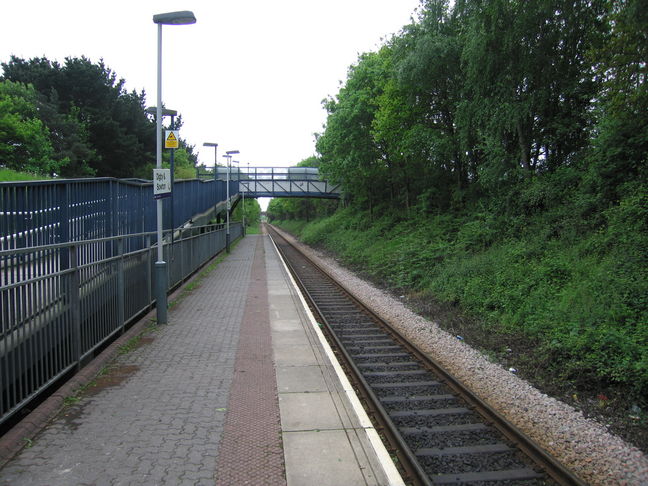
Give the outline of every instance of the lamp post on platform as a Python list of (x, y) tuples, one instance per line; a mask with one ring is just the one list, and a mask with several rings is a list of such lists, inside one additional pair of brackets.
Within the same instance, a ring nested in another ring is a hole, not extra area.
[[(250, 179), (251, 181), (250, 174), (250, 164), (248, 161), (247, 166), (247, 170), (246, 179), (247, 183), (246, 188), (246, 192), (250, 192)], [(246, 215), (245, 204), (244, 207), (244, 229), (246, 229), (245, 222)]]
[(226, 152), (225, 158), (227, 159), (227, 172), (226, 193), (226, 197), (227, 201), (226, 206), (226, 252), (229, 253), (230, 251), (230, 214), (231, 206), (229, 185), (230, 187), (231, 158), (235, 154), (240, 154), (239, 150), (232, 150)]
[[(245, 192), (247, 192), (243, 190), (243, 186), (241, 183), (241, 175), (240, 164), (239, 167), (239, 191), (241, 192), (242, 200), (242, 222), (243, 228), (242, 226), (243, 236), (247, 235), (246, 234), (246, 220), (245, 197)], [(248, 164), (248, 173), (249, 171), (249, 162)], [(248, 179), (247, 175), (246, 177), (246, 181)], [(248, 181), (248, 185), (249, 187), (249, 183)]]
[[(153, 15), (153, 22), (158, 25), (157, 46), (157, 94), (156, 117), (157, 138), (156, 149), (156, 169), (162, 169), (162, 93), (162, 25), (183, 25), (196, 23), (196, 19), (193, 13), (189, 11), (179, 11)], [(157, 320), (158, 324), (166, 324), (167, 320), (167, 269), (163, 254), (163, 210), (162, 199), (157, 199), (157, 260), (155, 264), (155, 289)]]

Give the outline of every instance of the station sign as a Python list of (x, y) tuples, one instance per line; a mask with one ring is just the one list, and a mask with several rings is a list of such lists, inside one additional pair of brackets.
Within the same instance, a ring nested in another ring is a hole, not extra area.
[(158, 199), (170, 196), (172, 191), (171, 178), (171, 174), (170, 169), (153, 169), (153, 194), (155, 199)]
[(179, 130), (165, 130), (165, 149), (179, 149)]

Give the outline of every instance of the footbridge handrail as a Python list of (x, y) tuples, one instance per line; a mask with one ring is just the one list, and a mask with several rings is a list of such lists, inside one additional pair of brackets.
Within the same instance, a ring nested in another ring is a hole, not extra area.
[[(230, 181), (235, 181), (239, 183), (239, 191), (248, 197), (300, 197), (323, 198), (339, 198), (341, 194), (340, 185), (331, 183), (321, 178), (318, 167), (241, 167), (237, 166), (230, 169), (229, 176)], [(217, 167), (216, 176), (217, 180), (227, 180), (229, 170), (225, 167)]]

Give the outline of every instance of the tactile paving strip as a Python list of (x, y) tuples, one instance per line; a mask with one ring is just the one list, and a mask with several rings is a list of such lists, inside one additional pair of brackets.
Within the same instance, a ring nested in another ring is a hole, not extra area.
[(220, 486), (243, 485), (286, 485), (285, 469), (281, 435), (280, 417), (272, 352), (263, 237), (259, 235), (252, 267), (250, 284), (240, 331), (240, 337), (224, 430), (219, 449), (219, 455), (216, 473), (216, 484)]

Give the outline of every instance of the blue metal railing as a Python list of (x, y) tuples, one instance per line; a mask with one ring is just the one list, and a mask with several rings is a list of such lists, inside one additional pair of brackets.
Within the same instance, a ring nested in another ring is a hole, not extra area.
[[(4, 250), (56, 244), (152, 231), (156, 230), (156, 210), (151, 182), (132, 179), (95, 178), (26, 182), (0, 182), (0, 250)], [(164, 198), (165, 229), (178, 228), (195, 215), (206, 211), (225, 199), (226, 182), (210, 180), (205, 181), (195, 179), (175, 181), (173, 198)], [(238, 193), (238, 182), (231, 182), (230, 194)], [(142, 248), (143, 242), (133, 240), (131, 249)]]
[[(156, 227), (156, 208), (151, 181), (129, 179), (95, 178), (26, 182), (0, 182), (0, 423), (4, 422), (51, 384), (79, 365), (104, 343), (153, 305), (155, 233)], [(226, 183), (222, 181), (181, 180), (175, 182), (173, 198), (164, 198), (165, 232), (164, 258), (167, 263), (169, 289), (184, 280), (210, 258), (225, 248), (226, 238), (223, 225), (209, 225), (182, 229), (189, 220), (223, 204), (226, 197)], [(230, 229), (232, 242), (243, 234), (242, 225), (234, 222)], [(230, 182), (230, 194), (238, 193), (238, 182)]]
[[(0, 423), (4, 422), (51, 384), (78, 366), (107, 341), (113, 338), (153, 305), (155, 247), (150, 244), (155, 238), (155, 231), (81, 241), (0, 251), (0, 416)], [(178, 285), (212, 257), (225, 249), (225, 228), (221, 225), (206, 225), (180, 231), (178, 237), (163, 247), (170, 287)], [(244, 234), (241, 223), (233, 223), (230, 227), (232, 242)], [(171, 241), (169, 230), (164, 240)], [(142, 248), (136, 248), (143, 241)]]

